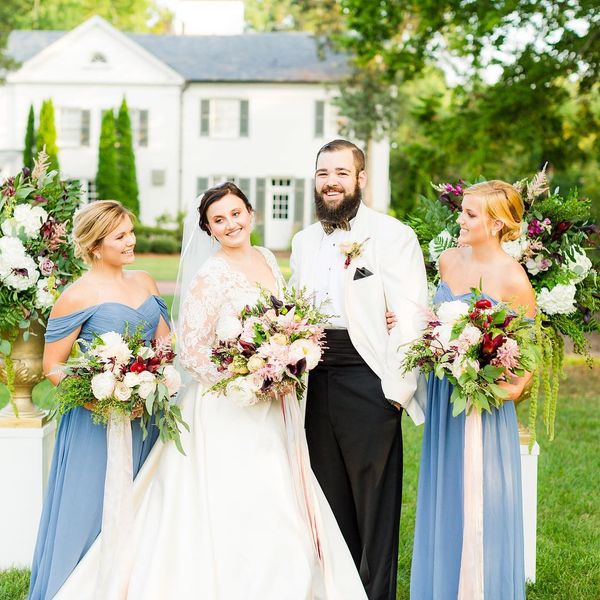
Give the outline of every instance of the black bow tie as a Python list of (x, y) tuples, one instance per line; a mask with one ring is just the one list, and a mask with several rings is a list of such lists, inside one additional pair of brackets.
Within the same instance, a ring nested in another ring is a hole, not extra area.
[(339, 229), (345, 231), (351, 231), (351, 226), (349, 221), (350, 220), (346, 219), (339, 222), (320, 221), (326, 235), (330, 235), (335, 229)]

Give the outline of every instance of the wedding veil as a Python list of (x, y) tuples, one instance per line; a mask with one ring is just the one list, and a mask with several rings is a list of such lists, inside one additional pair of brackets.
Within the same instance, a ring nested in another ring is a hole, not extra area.
[[(202, 230), (199, 225), (199, 215), (198, 208), (203, 196), (199, 196), (194, 202), (190, 203), (184, 223), (181, 252), (173, 301), (170, 315), (172, 327), (176, 334), (176, 340), (181, 339), (181, 319), (184, 302), (195, 275), (204, 263), (220, 249), (220, 244), (211, 236)], [(176, 365), (184, 383), (190, 380), (188, 376), (177, 360)], [(177, 353), (177, 341), (175, 350)]]

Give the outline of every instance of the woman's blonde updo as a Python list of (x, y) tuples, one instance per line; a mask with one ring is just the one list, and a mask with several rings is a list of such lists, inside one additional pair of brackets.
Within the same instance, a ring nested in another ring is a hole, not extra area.
[(119, 225), (124, 217), (128, 216), (135, 223), (135, 215), (116, 200), (97, 200), (86, 205), (76, 212), (73, 221), (73, 238), (76, 256), (83, 259), (87, 264), (92, 264), (94, 259), (93, 253), (105, 238), (109, 234)]
[(501, 180), (492, 180), (475, 184), (467, 188), (464, 192), (464, 196), (474, 196), (481, 199), (483, 212), (491, 219), (501, 221), (503, 226), (499, 234), (500, 242), (511, 241), (516, 239), (520, 236), (522, 219), (524, 211), (524, 205), (520, 193), (511, 185)]

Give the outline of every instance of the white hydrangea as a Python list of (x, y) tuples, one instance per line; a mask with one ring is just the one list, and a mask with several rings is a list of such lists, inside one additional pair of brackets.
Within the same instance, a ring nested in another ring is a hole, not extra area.
[(0, 279), (4, 285), (20, 291), (28, 289), (35, 285), (40, 275), (36, 265), (32, 258), (27, 254), (23, 245), (19, 239), (12, 237), (6, 236), (0, 238)]
[(47, 309), (53, 305), (55, 300), (54, 296), (50, 290), (48, 278), (42, 278), (37, 281), (37, 289), (36, 293), (35, 304), (36, 308), (41, 309)]
[(580, 248), (576, 248), (574, 251), (574, 258), (565, 257), (566, 261), (565, 265), (568, 270), (575, 274), (575, 277), (571, 280), (575, 285), (586, 278), (592, 267), (592, 263), (585, 252)]
[(575, 299), (576, 287), (573, 283), (567, 285), (559, 284), (555, 286), (549, 291), (545, 286), (537, 295), (537, 304), (540, 310), (548, 315), (559, 314), (572, 314), (575, 310)]
[(33, 239), (38, 237), (40, 233), (40, 229), (42, 225), (48, 218), (47, 212), (40, 206), (31, 206), (27, 204), (18, 204), (14, 210), (13, 217), (5, 220), (2, 224), (2, 232), (7, 236), (15, 236), (22, 232), (25, 237), (29, 239)]
[(455, 241), (449, 231), (443, 230), (429, 242), (429, 259), (437, 264), (440, 256), (445, 250), (455, 245)]

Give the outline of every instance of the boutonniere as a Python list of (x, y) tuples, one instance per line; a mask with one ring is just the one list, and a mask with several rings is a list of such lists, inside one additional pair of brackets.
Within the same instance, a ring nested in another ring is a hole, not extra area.
[(362, 253), (364, 244), (371, 238), (367, 238), (362, 242), (344, 242), (340, 244), (340, 250), (345, 257), (344, 268), (347, 269), (354, 258), (359, 257)]

